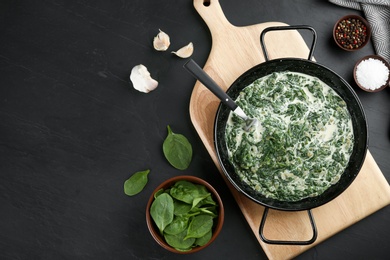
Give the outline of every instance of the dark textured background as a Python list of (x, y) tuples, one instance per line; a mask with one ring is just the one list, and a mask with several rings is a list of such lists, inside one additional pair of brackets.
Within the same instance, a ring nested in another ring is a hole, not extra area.
[[(190, 121), (188, 106), (194, 80), (182, 67), (184, 61), (166, 52), (155, 52), (151, 41), (161, 28), (171, 36), (171, 50), (175, 50), (191, 41), (195, 44), (194, 59), (203, 66), (211, 47), (211, 37), (207, 27), (193, 7), (191, 0), (71, 1), (20, 1), (2, 0), (0, 4), (0, 237), (0, 259), (183, 259), (184, 257), (170, 253), (156, 244), (148, 232), (145, 221), (145, 208), (148, 197), (157, 185), (169, 177), (184, 174), (199, 176), (214, 185), (221, 195), (225, 205), (226, 214), (224, 227), (217, 240), (204, 250), (185, 259), (266, 259), (265, 255), (199, 138)], [(355, 89), (363, 104), (368, 119), (370, 139), (369, 148), (386, 178), (390, 179), (389, 140), (390, 116), (389, 89), (373, 94), (360, 91), (353, 82), (351, 73), (355, 62), (361, 57), (374, 53), (372, 44), (355, 53), (340, 51), (332, 41), (331, 32), (334, 22), (343, 15), (358, 12), (333, 5), (323, 0), (247, 0), (243, 1), (219, 0), (228, 20), (235, 25), (246, 25), (270, 21), (313, 25), (319, 36), (315, 57), (317, 61), (331, 68), (347, 80)], [(389, 255), (390, 227), (389, 222), (390, 208), (386, 207), (301, 255), (297, 259), (384, 259)], [(183, 172), (172, 168), (163, 157), (162, 146), (168, 123), (175, 132), (184, 134), (193, 145), (194, 157), (189, 169)], [(140, 93), (133, 89), (129, 79), (131, 67), (143, 63), (160, 83), (159, 87), (149, 94)], [(150, 168), (149, 182), (143, 192), (134, 197), (127, 197), (123, 192), (123, 182), (135, 172)]]

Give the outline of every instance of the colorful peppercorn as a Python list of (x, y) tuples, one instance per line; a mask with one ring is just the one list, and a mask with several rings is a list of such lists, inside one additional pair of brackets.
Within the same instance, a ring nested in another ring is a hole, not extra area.
[(351, 50), (359, 48), (366, 42), (367, 36), (367, 28), (364, 23), (360, 20), (355, 18), (347, 18), (340, 21), (337, 26), (335, 32), (335, 38), (340, 45), (345, 48)]

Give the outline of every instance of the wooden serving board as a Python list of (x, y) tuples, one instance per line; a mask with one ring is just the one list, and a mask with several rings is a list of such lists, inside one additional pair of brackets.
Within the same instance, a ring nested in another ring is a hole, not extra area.
[[(318, 238), (314, 244), (306, 246), (272, 245), (262, 242), (259, 236), (259, 226), (264, 207), (252, 201), (237, 191), (230, 183), (222, 172), (217, 157), (213, 141), (213, 134), (214, 120), (219, 101), (214, 95), (199, 82), (195, 83), (190, 102), (190, 116), (193, 124), (210, 155), (220, 171), (238, 204), (248, 223), (266, 254), (271, 259), (288, 259), (296, 256), (349, 226), (380, 209), (390, 204), (390, 187), (370, 153), (368, 152), (365, 162), (359, 175), (350, 187), (340, 196), (323, 206), (312, 210), (318, 230)], [(265, 27), (286, 25), (278, 22), (270, 22), (241, 27), (234, 26), (227, 21), (218, 0), (210, 0), (208, 6), (204, 5), (204, 0), (194, 0), (194, 7), (206, 23), (212, 35), (212, 48), (204, 69), (225, 91), (233, 82), (239, 76), (248, 69), (264, 61), (260, 45), (260, 34)], [(312, 232), (306, 211), (294, 212), (289, 212), (270, 210), (264, 231), (265, 236), (269, 239), (294, 240), (307, 240), (311, 238)], [(288, 57), (307, 58), (309, 49), (298, 31), (280, 31), (267, 33), (265, 40), (270, 59)]]

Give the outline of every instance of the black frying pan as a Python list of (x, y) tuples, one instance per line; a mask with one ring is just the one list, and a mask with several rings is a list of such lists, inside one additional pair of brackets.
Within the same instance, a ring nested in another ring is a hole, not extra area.
[(361, 104), (356, 95), (345, 81), (333, 72), (325, 67), (316, 63), (305, 60), (297, 59), (279, 59), (266, 62), (256, 66), (243, 74), (234, 82), (227, 92), (232, 99), (236, 99), (241, 90), (257, 79), (272, 73), (286, 71), (298, 72), (317, 77), (330, 86), (346, 101), (352, 119), (354, 134), (354, 148), (348, 165), (346, 169), (338, 183), (332, 186), (321, 195), (294, 202), (288, 202), (280, 201), (264, 197), (239, 179), (232, 164), (228, 160), (228, 154), (225, 139), (225, 130), (228, 117), (231, 110), (220, 104), (216, 117), (215, 126), (215, 143), (219, 159), (225, 174), (235, 187), (250, 198), (258, 203), (268, 207), (280, 210), (304, 210), (314, 208), (328, 202), (336, 197), (344, 191), (351, 183), (359, 172), (364, 160), (367, 148), (367, 134), (366, 119)]
[[(313, 76), (318, 78), (335, 90), (344, 100), (347, 104), (348, 110), (351, 115), (352, 119), (354, 135), (354, 143), (352, 155), (345, 171), (338, 182), (332, 186), (319, 196), (307, 198), (299, 201), (291, 202), (281, 201), (265, 197), (240, 180), (232, 164), (229, 162), (227, 149), (225, 141), (225, 130), (228, 117), (231, 110), (226, 106), (221, 103), (218, 109), (215, 120), (214, 133), (215, 145), (220, 164), (225, 175), (235, 188), (252, 200), (266, 207), (260, 229), (263, 240), (268, 243), (279, 244), (309, 244), (315, 241), (317, 233), (310, 209), (320, 206), (332, 200), (342, 193), (353, 181), (359, 172), (363, 164), (367, 149), (368, 138), (366, 117), (361, 104), (356, 94), (351, 87), (344, 79), (328, 68), (315, 62), (310, 61), (314, 47), (316, 37), (315, 32), (311, 27), (293, 26), (286, 27), (271, 27), (264, 30), (261, 36), (261, 43), (267, 61), (256, 66), (243, 73), (229, 88), (226, 93), (234, 100), (238, 97), (239, 93), (247, 86), (257, 79), (275, 72), (281, 72), (285, 71), (298, 72)], [(308, 241), (278, 241), (268, 240), (263, 237), (262, 230), (268, 210), (268, 208), (287, 211), (293, 211), (308, 210), (313, 229), (314, 234), (312, 239)], [(290, 29), (309, 29), (313, 31), (313, 45), (310, 52), (309, 60), (292, 58), (269, 60), (263, 43), (264, 34), (273, 30), (288, 30)]]

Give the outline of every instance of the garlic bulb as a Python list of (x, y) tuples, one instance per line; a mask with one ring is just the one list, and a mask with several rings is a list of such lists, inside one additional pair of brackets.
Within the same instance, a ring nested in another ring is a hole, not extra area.
[(194, 49), (193, 44), (191, 41), (189, 44), (181, 48), (175, 52), (173, 51), (172, 53), (176, 54), (179, 57), (183, 58), (187, 58), (191, 56), (193, 52)]
[(160, 32), (154, 37), (153, 44), (154, 48), (158, 51), (166, 51), (170, 45), (170, 37), (164, 32), (160, 30), (159, 30)]
[(158, 82), (151, 77), (149, 72), (145, 66), (141, 64), (140, 65), (136, 65), (132, 70), (130, 75), (130, 79), (132, 82), (135, 89), (141, 92), (147, 93), (153, 90), (158, 86)]

